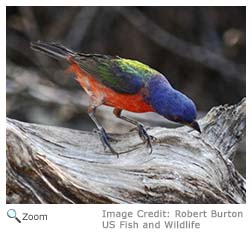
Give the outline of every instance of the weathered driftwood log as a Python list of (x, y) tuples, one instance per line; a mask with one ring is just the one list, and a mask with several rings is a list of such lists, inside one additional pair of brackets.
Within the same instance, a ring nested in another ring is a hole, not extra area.
[(236, 151), (238, 144), (245, 132), (246, 103), (244, 98), (239, 104), (231, 106), (221, 106), (213, 108), (204, 118), (199, 121), (202, 129), (201, 135), (187, 127), (181, 127), (176, 129), (158, 128), (152, 128), (147, 131), (157, 139), (153, 143), (153, 153), (149, 155), (147, 149), (134, 131), (121, 135), (113, 135), (118, 141), (113, 143), (114, 148), (122, 153), (119, 158), (104, 151), (97, 134), (62, 128), (25, 123), (10, 119), (7, 120), (7, 203), (245, 203), (245, 180), (235, 169), (231, 161)]

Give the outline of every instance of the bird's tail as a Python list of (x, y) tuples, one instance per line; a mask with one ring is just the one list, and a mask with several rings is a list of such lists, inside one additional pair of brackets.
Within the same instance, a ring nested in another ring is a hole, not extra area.
[(67, 60), (75, 54), (75, 52), (57, 43), (46, 43), (38, 41), (39, 42), (31, 42), (31, 48), (34, 50), (45, 54), (56, 59), (63, 59)]

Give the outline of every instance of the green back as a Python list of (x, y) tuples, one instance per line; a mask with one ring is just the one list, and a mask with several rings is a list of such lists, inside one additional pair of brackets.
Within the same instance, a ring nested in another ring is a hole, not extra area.
[(80, 53), (73, 58), (80, 66), (84, 70), (90, 74), (98, 81), (117, 92), (121, 93), (130, 94), (134, 94), (138, 92), (142, 88), (143, 88), (150, 78), (157, 75), (162, 76), (159, 72), (140, 62), (133, 60), (121, 58), (117, 56), (115, 57), (95, 54), (91, 55), (87, 54), (80, 54)]

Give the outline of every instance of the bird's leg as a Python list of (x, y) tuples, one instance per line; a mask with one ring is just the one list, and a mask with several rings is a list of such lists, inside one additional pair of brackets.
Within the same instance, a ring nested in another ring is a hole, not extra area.
[(106, 132), (104, 128), (101, 125), (96, 118), (95, 113), (98, 106), (92, 105), (91, 104), (88, 108), (88, 113), (90, 117), (93, 121), (98, 129), (98, 132), (102, 143), (104, 147), (105, 150), (107, 146), (108, 147), (112, 153), (117, 155), (117, 158), (119, 155), (113, 148), (110, 144), (109, 141), (109, 137)]
[(140, 138), (144, 141), (142, 142), (147, 143), (147, 147), (148, 147), (150, 151), (149, 152), (151, 155), (152, 151), (152, 146), (151, 141), (153, 137), (149, 135), (148, 134), (143, 124), (137, 121), (126, 117), (121, 115), (122, 109), (114, 108), (113, 112), (115, 116), (132, 124), (136, 126), (137, 126), (138, 131)]

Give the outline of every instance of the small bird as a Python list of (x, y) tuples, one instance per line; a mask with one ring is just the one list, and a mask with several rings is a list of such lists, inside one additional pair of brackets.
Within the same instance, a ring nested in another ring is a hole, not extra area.
[(118, 56), (114, 56), (95, 54), (86, 54), (73, 51), (57, 43), (46, 43), (38, 41), (30, 43), (32, 49), (45, 54), (56, 59), (61, 59), (67, 61), (70, 65), (67, 71), (75, 73), (76, 79), (89, 97), (90, 103), (88, 110), (89, 115), (97, 127), (101, 141), (105, 149), (108, 148), (114, 154), (119, 155), (110, 144), (110, 137), (96, 118), (95, 113), (97, 108), (102, 105), (106, 105), (114, 108), (113, 112), (115, 116), (136, 126), (140, 137), (147, 146), (152, 154), (152, 138), (147, 132), (143, 124), (135, 120), (126, 117), (121, 114), (123, 110), (138, 113), (151, 112), (155, 112), (169, 120), (189, 126), (201, 133), (200, 127), (196, 120), (197, 111), (195, 105), (192, 100), (182, 93), (172, 87), (164, 75), (139, 61), (122, 58)]

